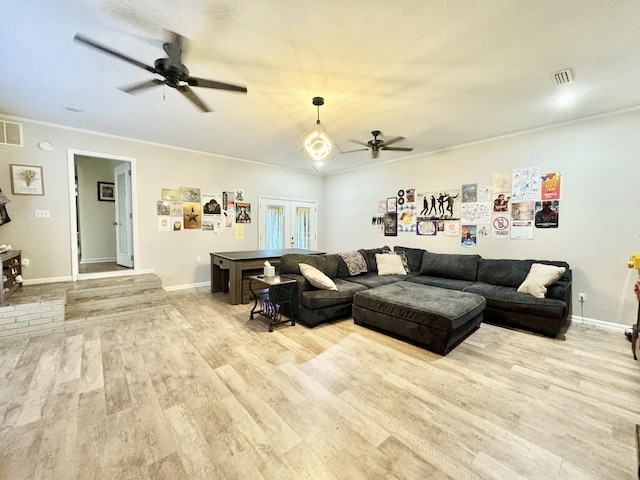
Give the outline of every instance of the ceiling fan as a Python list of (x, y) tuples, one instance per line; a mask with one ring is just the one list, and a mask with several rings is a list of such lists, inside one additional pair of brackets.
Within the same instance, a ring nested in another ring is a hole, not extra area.
[(172, 41), (164, 43), (163, 48), (168, 57), (155, 60), (153, 68), (128, 56), (96, 42), (78, 33), (74, 36), (74, 40), (78, 42), (113, 56), (162, 77), (162, 79), (155, 78), (120, 89), (127, 93), (134, 94), (155, 86), (166, 85), (177, 90), (181, 93), (203, 112), (211, 111), (207, 105), (200, 99), (190, 87), (200, 87), (246, 93), (246, 87), (193, 77), (187, 68), (182, 62), (183, 44), (183, 37), (177, 33), (172, 32)]
[(360, 151), (371, 150), (372, 154), (372, 158), (378, 158), (379, 151), (383, 150), (396, 151), (412, 151), (414, 148), (404, 147), (392, 147), (388, 146), (404, 139), (404, 137), (396, 137), (386, 141), (377, 137), (381, 135), (381, 133), (378, 129), (371, 132), (374, 138), (366, 143), (355, 140), (350, 141), (363, 145), (368, 148), (352, 150), (343, 153), (348, 153)]

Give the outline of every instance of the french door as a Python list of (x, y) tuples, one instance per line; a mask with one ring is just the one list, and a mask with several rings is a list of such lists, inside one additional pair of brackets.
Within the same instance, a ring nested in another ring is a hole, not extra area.
[(281, 249), (296, 248), (317, 250), (317, 207), (316, 202), (290, 200), (262, 197), (259, 200), (260, 221), (259, 234), (260, 249)]

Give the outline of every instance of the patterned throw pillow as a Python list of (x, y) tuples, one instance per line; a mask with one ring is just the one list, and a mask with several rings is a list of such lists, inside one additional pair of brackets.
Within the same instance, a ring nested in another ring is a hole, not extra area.
[(364, 273), (368, 272), (367, 264), (362, 254), (356, 251), (349, 252), (339, 252), (338, 254), (345, 262), (348, 268), (350, 276), (355, 276)]
[(410, 269), (408, 263), (408, 259), (405, 251), (395, 251), (390, 253), (400, 256), (402, 261), (402, 264), (404, 268), (406, 273), (410, 273)]

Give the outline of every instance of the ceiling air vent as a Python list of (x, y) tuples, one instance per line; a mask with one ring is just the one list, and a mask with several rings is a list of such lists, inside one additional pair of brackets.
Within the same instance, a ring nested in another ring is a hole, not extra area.
[(553, 74), (555, 80), (557, 85), (560, 86), (568, 84), (573, 83), (573, 78), (572, 74), (571, 69), (566, 69), (561, 71), (560, 71)]
[(23, 146), (22, 141), (22, 125), (18, 123), (4, 121), (0, 121), (0, 144), (4, 145)]

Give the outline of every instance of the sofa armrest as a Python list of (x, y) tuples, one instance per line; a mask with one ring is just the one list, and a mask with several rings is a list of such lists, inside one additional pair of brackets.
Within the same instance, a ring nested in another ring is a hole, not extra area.
[(564, 301), (567, 306), (567, 311), (570, 312), (571, 310), (572, 296), (572, 283), (571, 276), (569, 270), (569, 275), (565, 274), (556, 282), (548, 287), (546, 297), (559, 300)]

